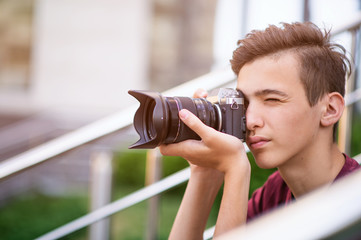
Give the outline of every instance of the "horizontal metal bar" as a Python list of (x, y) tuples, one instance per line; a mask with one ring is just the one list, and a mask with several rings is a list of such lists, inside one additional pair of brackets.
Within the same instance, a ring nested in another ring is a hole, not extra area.
[(353, 157), (353, 159), (355, 159), (360, 165), (361, 163), (361, 153), (359, 154), (358, 155)]
[(206, 240), (211, 239), (213, 237), (215, 229), (215, 226), (209, 228), (205, 231), (204, 231), (203, 235), (203, 239)]
[(226, 84), (231, 83), (233, 80), (236, 85), (236, 76), (229, 66), (216, 70), (187, 82), (184, 83), (162, 93), (165, 96), (192, 96), (195, 90), (202, 88), (208, 91), (222, 86)]
[(190, 176), (190, 167), (180, 171), (155, 183), (133, 193), (112, 203), (98, 209), (71, 222), (44, 235), (36, 239), (41, 240), (48, 240), (57, 239), (62, 237), (66, 235), (89, 225), (97, 221), (109, 216), (114, 213), (136, 204), (149, 198), (160, 193), (165, 191), (172, 187), (180, 184), (188, 180)]
[(361, 100), (361, 88), (359, 88), (354, 91), (350, 93), (345, 96), (345, 105), (348, 106), (353, 104)]
[[(0, 179), (47, 160), (48, 159), (53, 157), (98, 138), (114, 132), (131, 125), (133, 121), (133, 117), (139, 105), (135, 104), (114, 114), (71, 132), (11, 158), (1, 162), (0, 165)], [(226, 69), (220, 69), (180, 85), (161, 94), (168, 96), (172, 96), (176, 95), (181, 96), (191, 96), (195, 90), (202, 87), (208, 90), (216, 88), (235, 80), (235, 76), (229, 67)]]
[(16, 156), (1, 162), (0, 165), (0, 179), (27, 168), (42, 162), (50, 158), (58, 155), (88, 142), (113, 132), (117, 130), (128, 126), (132, 122), (132, 118), (138, 106), (134, 105), (108, 117), (100, 120), (81, 128), (50, 141), (47, 142), (29, 150)]
[(360, 27), (361, 21), (361, 13), (356, 13), (358, 14), (349, 21), (342, 24), (331, 29), (331, 35), (335, 36), (346, 31), (354, 30)]

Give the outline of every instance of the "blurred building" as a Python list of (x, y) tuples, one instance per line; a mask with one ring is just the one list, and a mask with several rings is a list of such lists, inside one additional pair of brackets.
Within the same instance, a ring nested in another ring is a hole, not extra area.
[[(167, 0), (144, 1), (140, 0), (103, 1), (93, 0), (26, 0), (20, 1), (0, 0), (0, 161), (6, 159), (102, 117), (108, 115), (137, 102), (126, 93), (130, 89), (149, 89), (161, 91), (209, 72), (212, 66), (213, 30), (216, 1), (202, 0), (185, 1)], [(34, 184), (48, 191), (62, 191), (64, 185), (77, 186), (68, 182), (75, 181), (83, 185), (88, 183), (89, 148), (85, 147), (50, 163), (23, 174), (14, 176), (2, 184), (1, 195), (5, 197), (8, 192), (20, 192)], [(99, 148), (108, 146), (108, 141), (95, 143)]]
[(0, 75), (0, 111), (4, 113), (18, 114), (22, 115), (42, 111), (54, 112), (62, 114), (70, 113), (72, 119), (77, 118), (84, 119), (101, 116), (114, 112), (134, 102), (127, 94), (127, 89), (147, 89), (162, 90), (208, 72), (212, 63), (212, 42), (215, 2), (202, 0), (192, 1), (163, 1), (159, 0), (149, 1), (97, 1), (71, 0), (64, 1), (34, 0), (18, 1), (2, 0), (0, 8), (2, 12), (0, 22), (1, 27), (0, 48), (2, 53)]

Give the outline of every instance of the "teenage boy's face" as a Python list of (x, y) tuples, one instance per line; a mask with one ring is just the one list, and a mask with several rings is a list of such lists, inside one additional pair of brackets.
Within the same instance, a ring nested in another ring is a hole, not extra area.
[(305, 92), (304, 88), (300, 80), (298, 70), (299, 64), (294, 56), (290, 53), (285, 53), (275, 56), (265, 56), (243, 66), (239, 72), (237, 88), (241, 90), (245, 96), (247, 109), (246, 111), (247, 135), (246, 142), (254, 156), (258, 165), (263, 168), (270, 168), (279, 167), (285, 164), (312, 154), (310, 144), (316, 139), (320, 124), (321, 111), (318, 103), (315, 107), (310, 107)]

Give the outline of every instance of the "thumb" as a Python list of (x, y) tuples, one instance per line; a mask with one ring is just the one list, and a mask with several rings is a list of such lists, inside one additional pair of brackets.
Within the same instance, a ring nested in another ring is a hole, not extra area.
[(184, 123), (185, 124), (196, 133), (204, 140), (204, 139), (210, 131), (217, 131), (212, 128), (206, 125), (197, 117), (192, 113), (189, 111), (185, 109), (183, 109), (179, 112), (179, 116), (180, 118)]

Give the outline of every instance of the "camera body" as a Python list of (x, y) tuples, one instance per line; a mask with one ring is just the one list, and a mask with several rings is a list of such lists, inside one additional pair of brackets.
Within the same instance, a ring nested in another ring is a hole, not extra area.
[(140, 137), (138, 141), (129, 147), (130, 149), (153, 148), (163, 144), (175, 143), (190, 139), (201, 139), (198, 135), (184, 124), (179, 118), (178, 113), (181, 109), (187, 109), (197, 116), (203, 123), (217, 130), (234, 136), (242, 140), (245, 140), (246, 125), (245, 116), (244, 99), (243, 94), (239, 90), (228, 88), (222, 88), (216, 90), (218, 94), (214, 94), (207, 98), (171, 97), (164, 97), (158, 92), (130, 90), (129, 94), (135, 97), (141, 103), (134, 117), (134, 126)]
[(238, 90), (230, 88), (220, 88), (211, 93), (207, 100), (210, 102), (218, 109), (220, 118), (221, 120), (217, 130), (234, 136), (242, 140), (246, 139), (245, 138), (246, 126), (245, 118), (244, 99), (242, 92)]

